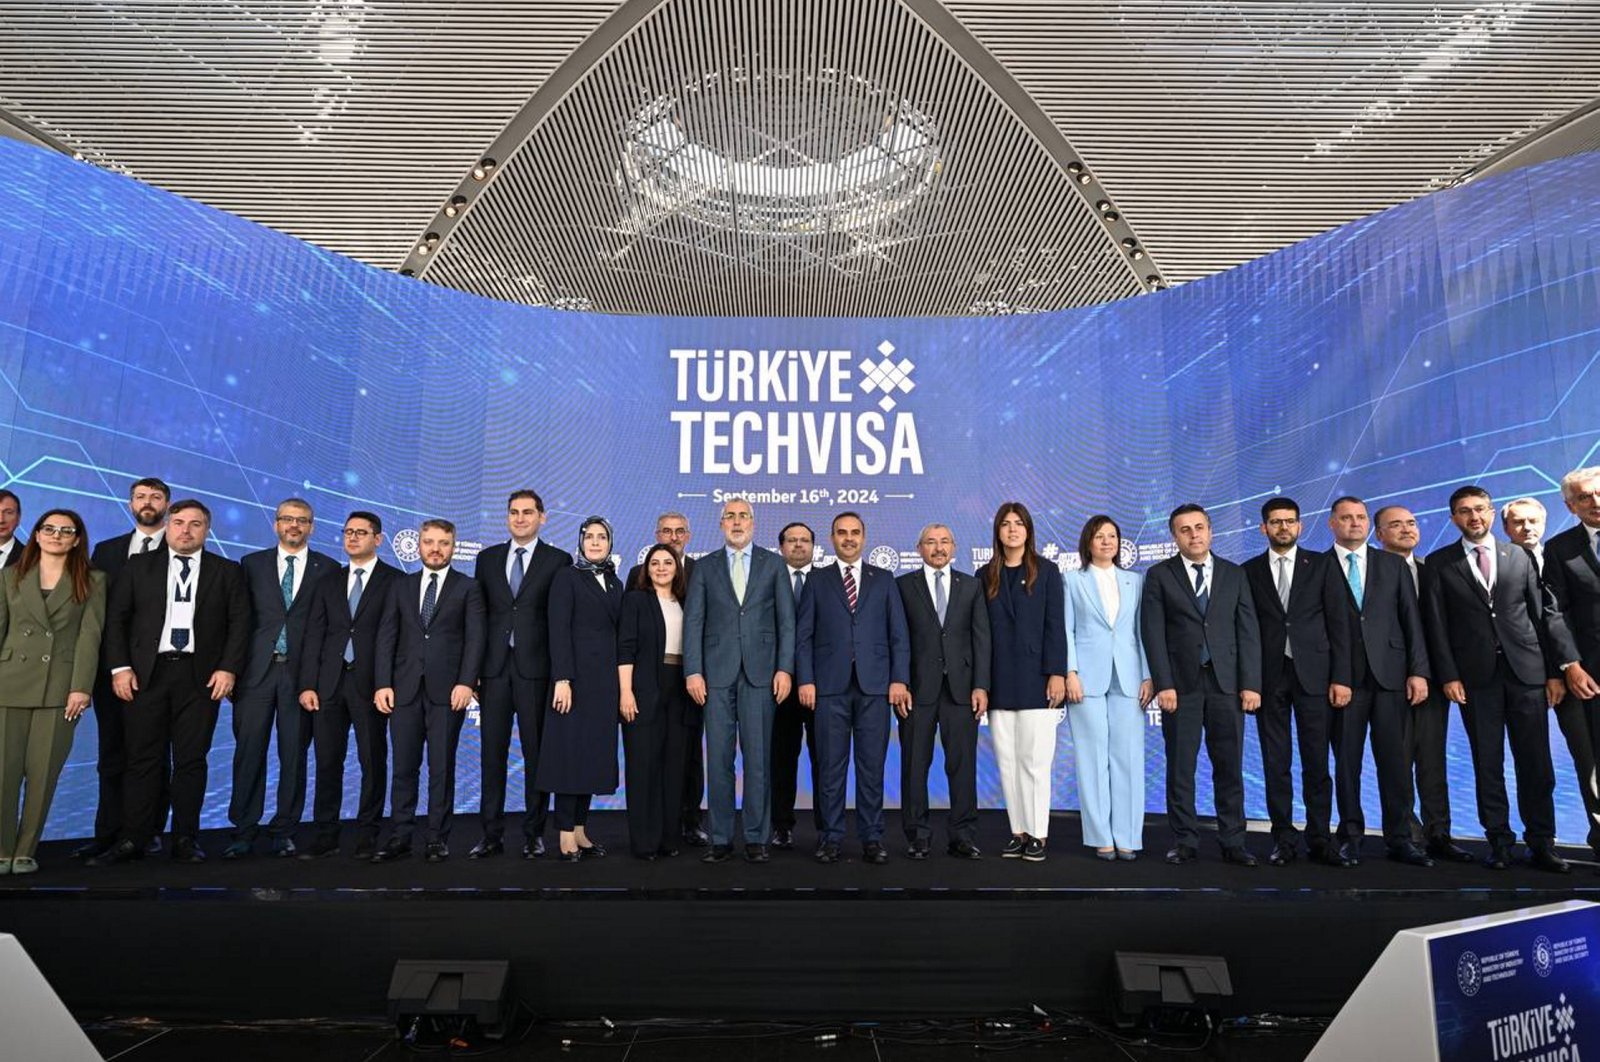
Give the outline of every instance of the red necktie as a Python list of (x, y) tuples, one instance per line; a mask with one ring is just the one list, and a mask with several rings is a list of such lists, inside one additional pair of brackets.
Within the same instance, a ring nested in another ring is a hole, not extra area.
[(843, 582), (848, 608), (852, 613), (856, 610), (858, 597), (857, 586), (853, 573), (852, 566), (845, 565), (843, 575)]

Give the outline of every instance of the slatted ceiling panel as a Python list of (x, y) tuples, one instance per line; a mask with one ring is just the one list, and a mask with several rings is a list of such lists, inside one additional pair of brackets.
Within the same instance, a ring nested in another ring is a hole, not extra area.
[(1199, 3), (1152, 0), (1109, 4), (951, 0), (946, 5), (1037, 101), (1104, 181), (1170, 280), (1202, 277), (1448, 184), (1493, 154), (1600, 95), (1600, 3), (1491, 0), (1361, 3)]
[(868, 0), (665, 0), (592, 66), (510, 157), (419, 272), (426, 280), (507, 300), (626, 313), (721, 315), (944, 315), (1089, 305), (1136, 294), (1143, 286), (1068, 177), (1006, 103), (907, 5)]
[(327, 0), (323, 2), (219, 3), (189, 0), (7, 2), (0, 17), (0, 106), (102, 164), (375, 265), (395, 267), (473, 161), (535, 89), (617, 6), (617, 0), (563, 0), (559, 3), (457, 2), (450, 0)]

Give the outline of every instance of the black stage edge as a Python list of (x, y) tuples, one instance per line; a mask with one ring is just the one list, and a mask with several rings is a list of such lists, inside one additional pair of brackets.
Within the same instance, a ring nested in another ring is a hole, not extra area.
[(814, 864), (810, 829), (766, 866), (700, 864), (698, 849), (650, 864), (629, 857), (622, 814), (595, 813), (590, 833), (612, 851), (608, 858), (571, 865), (509, 856), (469, 862), (477, 825), (464, 820), (447, 863), (369, 865), (349, 859), (220, 861), (223, 833), (201, 839), (214, 858), (203, 866), (175, 865), (164, 854), (122, 867), (90, 870), (69, 859), (76, 841), (44, 844), (37, 875), (0, 878), (0, 929), (16, 935), (75, 1014), (242, 1020), (382, 1014), (391, 969), (398, 959), (510, 959), (514, 990), (541, 1019), (636, 1018), (882, 1019), (993, 1014), (1036, 1002), (1052, 1009), (1103, 1014), (1114, 950), (1224, 955), (1236, 989), (1231, 1014), (1333, 1015), (1395, 932), (1408, 927), (1600, 894), (1593, 864), (1577, 864), (1569, 877), (1518, 867), (1497, 873), (1475, 864), (1412, 868), (1388, 862), (1372, 837), (1362, 866), (1341, 870), (1299, 862), (1283, 869), (1265, 865), (1266, 838), (1250, 837), (1264, 864), (1253, 870), (1223, 864), (1210, 843), (1195, 864), (1167, 867), (1165, 821), (1152, 816), (1140, 860), (1108, 864), (1081, 846), (1076, 815), (1056, 814), (1046, 863), (998, 859), (1005, 816), (986, 811), (981, 822), (981, 862), (946, 857), (941, 838), (925, 863), (902, 857), (897, 815), (890, 813), (890, 864), (864, 865), (853, 842), (839, 865)]

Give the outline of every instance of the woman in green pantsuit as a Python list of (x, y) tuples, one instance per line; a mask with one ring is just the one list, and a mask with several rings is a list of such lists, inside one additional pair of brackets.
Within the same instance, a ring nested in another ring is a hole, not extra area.
[(105, 576), (89, 567), (89, 542), (82, 520), (72, 510), (52, 509), (38, 519), (18, 563), (0, 574), (0, 874), (36, 872), (34, 855), (60, 773), (69, 752), (79, 718), (88, 706), (96, 672), (106, 605)]

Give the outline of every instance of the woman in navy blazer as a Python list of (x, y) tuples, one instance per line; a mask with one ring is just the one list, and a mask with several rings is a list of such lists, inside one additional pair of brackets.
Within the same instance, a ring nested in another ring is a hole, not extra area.
[(1001, 857), (1043, 861), (1048, 832), (1057, 726), (1065, 714), (1058, 710), (1064, 701), (1069, 658), (1066, 635), (1063, 584), (1056, 566), (1036, 553), (1034, 525), (1028, 510), (1019, 502), (1004, 502), (994, 517), (993, 557), (981, 571), (991, 624), (992, 668), (988, 718), (1012, 834)]
[(630, 846), (633, 856), (647, 860), (676, 855), (687, 751), (691, 734), (698, 736), (701, 710), (687, 695), (683, 665), (683, 606), (688, 582), (685, 571), (673, 547), (658, 543), (650, 548), (623, 600), (618, 633), (618, 670), (625, 765), (625, 787)]
[(1084, 842), (1103, 860), (1133, 860), (1141, 848), (1144, 813), (1144, 706), (1153, 698), (1153, 686), (1143, 648), (1138, 617), (1143, 576), (1118, 567), (1121, 545), (1120, 528), (1110, 516), (1096, 514), (1084, 524), (1078, 547), (1083, 567), (1066, 575), (1066, 633), (1073, 669), (1067, 674), (1066, 693), (1075, 758)]

